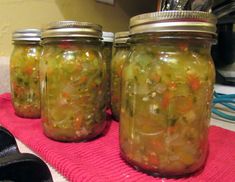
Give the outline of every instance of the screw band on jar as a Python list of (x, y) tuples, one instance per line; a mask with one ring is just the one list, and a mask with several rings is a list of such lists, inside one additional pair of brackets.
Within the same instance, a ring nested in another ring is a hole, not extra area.
[(87, 22), (71, 21), (57, 21), (59, 22), (54, 22), (46, 26), (43, 31), (42, 35), (42, 39), (48, 38), (71, 37), (86, 37), (101, 38), (102, 36), (102, 28), (100, 25), (92, 23)]
[(41, 30), (39, 29), (20, 29), (13, 32), (12, 37), (12, 41), (14, 42), (19, 41), (36, 42), (40, 42), (41, 38)]
[(130, 35), (129, 31), (125, 31), (123, 32), (119, 32), (115, 33), (115, 39), (114, 43), (117, 44), (122, 44), (123, 42), (123, 44), (127, 43), (127, 42), (129, 39), (129, 35)]
[(216, 18), (213, 14), (205, 12), (197, 11), (161, 11), (163, 12), (158, 12), (148, 13), (140, 15), (135, 16), (130, 19), (130, 33), (131, 35), (149, 32), (186, 32), (205, 33), (209, 34), (216, 35), (216, 22), (217, 22)]
[(21, 29), (15, 31), (12, 35), (12, 39), (14, 46), (13, 52), (12, 52), (10, 60), (10, 78), (12, 101), (16, 114), (21, 117), (30, 118), (39, 118), (41, 114), (40, 105), (40, 93), (39, 70), (39, 66), (41, 51), (40, 41), (41, 39), (41, 33), (40, 29)]
[(114, 33), (112, 32), (104, 32), (104, 30), (102, 36), (103, 40), (101, 41), (106, 42), (111, 42), (111, 44), (114, 40)]

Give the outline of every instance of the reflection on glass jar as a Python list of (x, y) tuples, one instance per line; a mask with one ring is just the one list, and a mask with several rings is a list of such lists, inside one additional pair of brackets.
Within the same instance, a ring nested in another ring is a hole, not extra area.
[(53, 139), (63, 141), (75, 141), (88, 140), (93, 138), (102, 133), (105, 126), (105, 103), (104, 99), (105, 83), (105, 65), (102, 60), (101, 51), (101, 27), (98, 25), (90, 23), (70, 21), (54, 22), (42, 33), (43, 45), (42, 61), (40, 67), (41, 71), (42, 107), (42, 121), (45, 135)]
[(16, 114), (21, 117), (32, 118), (40, 118), (40, 93), (39, 70), (39, 64), (41, 51), (41, 47), (39, 44), (41, 35), (40, 30), (36, 29), (22, 29), (14, 32), (13, 35), (14, 49), (11, 55), (10, 64), (10, 74), (11, 90), (12, 100), (15, 111)]
[(119, 32), (115, 34), (115, 45), (114, 43), (115, 51), (112, 59), (111, 68), (111, 106), (112, 114), (115, 120), (119, 121), (120, 117), (120, 113), (121, 95), (121, 80), (122, 70), (127, 59), (129, 54), (129, 45), (127, 42), (129, 38), (129, 32)]
[(114, 34), (111, 32), (103, 32), (103, 42), (102, 55), (103, 59), (106, 64), (106, 94), (105, 98), (106, 102), (106, 108), (109, 109), (110, 107), (111, 97), (110, 93), (110, 89), (111, 71), (111, 64), (112, 56), (113, 40)]
[[(215, 20), (214, 16), (208, 13), (198, 12), (161, 12), (137, 16), (131, 19), (131, 50), (130, 56), (123, 70), (122, 79), (122, 94), (120, 124), (120, 141), (121, 153), (124, 159), (134, 166), (146, 172), (155, 175), (168, 176), (182, 176), (193, 172), (201, 168), (205, 162), (208, 150), (208, 129), (210, 117), (210, 111), (213, 92), (213, 87), (215, 75), (213, 62), (210, 53), (211, 45), (214, 41), (215, 29)], [(196, 26), (202, 22), (204, 22), (203, 26)], [(181, 22), (186, 19), (190, 22)]]

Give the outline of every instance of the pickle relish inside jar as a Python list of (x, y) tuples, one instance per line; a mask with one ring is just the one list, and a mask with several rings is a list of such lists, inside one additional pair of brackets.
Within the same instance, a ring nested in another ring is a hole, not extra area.
[(208, 129), (210, 118), (213, 87), (215, 76), (214, 64), (210, 54), (211, 46), (215, 42), (216, 32), (216, 18), (210, 13), (190, 11), (167, 11), (161, 12), (149, 13), (133, 17), (130, 21), (130, 55), (123, 70), (122, 77), (122, 94), (120, 120), (120, 141), (121, 155), (125, 160), (136, 168), (153, 175), (157, 175), (169, 177), (175, 177), (184, 176), (194, 172), (203, 167), (208, 153)]

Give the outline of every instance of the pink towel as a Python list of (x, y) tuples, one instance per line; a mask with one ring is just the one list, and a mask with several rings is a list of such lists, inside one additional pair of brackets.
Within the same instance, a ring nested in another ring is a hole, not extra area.
[(112, 122), (109, 130), (106, 135), (99, 138), (93, 141), (84, 143), (63, 143), (54, 141), (49, 139), (43, 135), (40, 119), (25, 119), (17, 117), (14, 113), (10, 98), (10, 94), (0, 95), (0, 123), (14, 134), (14, 136), (24, 143), (43, 159), (56, 169), (69, 180), (73, 182), (83, 181), (84, 182), (120, 182), (124, 181), (133, 182), (142, 182), (165, 181), (170, 182), (174, 181), (217, 182), (235, 182), (235, 133), (215, 126), (210, 127), (209, 137), (210, 147), (210, 151), (206, 165), (202, 172), (187, 178), (182, 178), (177, 180), (173, 179), (166, 179), (149, 176), (143, 173), (135, 171), (132, 167), (128, 166), (120, 157), (119, 153), (118, 130), (118, 123)]

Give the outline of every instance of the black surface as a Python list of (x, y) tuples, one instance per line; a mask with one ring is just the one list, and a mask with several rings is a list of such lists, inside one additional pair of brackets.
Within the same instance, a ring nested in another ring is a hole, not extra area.
[(215, 65), (217, 68), (221, 68), (228, 65), (232, 64), (235, 60), (235, 32), (233, 32), (233, 24), (229, 23), (225, 24), (219, 24), (217, 25), (218, 41), (217, 45), (213, 46), (212, 49), (212, 56), (215, 63)]
[(17, 146), (16, 141), (14, 137), (9, 131), (4, 128), (0, 126), (0, 157), (2, 157), (13, 154), (18, 153), (19, 153), (18, 147)]
[[(213, 13), (218, 17), (217, 30), (218, 36), (218, 40), (217, 44), (212, 47), (212, 56), (215, 63), (216, 69), (221, 69), (219, 68), (227, 67), (235, 62), (235, 33), (233, 29), (234, 29), (235, 19), (235, 0), (218, 0), (214, 2)], [(216, 74), (216, 82), (221, 84), (228, 85), (235, 85), (235, 82), (231, 81), (233, 80), (225, 77), (218, 72)]]
[(52, 177), (50, 171), (48, 167), (41, 159), (36, 156), (32, 154), (20, 153), (15, 139), (13, 135), (6, 129), (2, 127), (0, 127), (0, 182), (53, 182)]
[(0, 181), (8, 180), (18, 182), (52, 182), (52, 178), (49, 170), (46, 164), (39, 158), (34, 155), (30, 154), (24, 154), (18, 153), (16, 154), (7, 156), (0, 158)]

